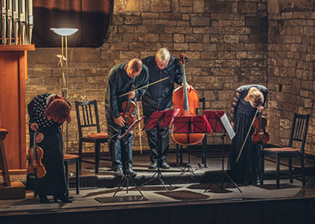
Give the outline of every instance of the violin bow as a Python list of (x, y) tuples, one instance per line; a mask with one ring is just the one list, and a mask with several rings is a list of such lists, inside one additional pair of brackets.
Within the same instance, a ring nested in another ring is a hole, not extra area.
[[(140, 154), (142, 154), (142, 147), (141, 132), (141, 126), (139, 121), (138, 125), (139, 131), (139, 138), (140, 150)], [(137, 112), (138, 114), (138, 120), (141, 116), (140, 117), (140, 112), (139, 107)]]
[[(141, 87), (137, 89), (133, 90), (135, 91), (138, 91), (139, 90), (147, 87), (157, 83), (165, 80), (169, 78), (170, 77), (166, 77), (164, 78), (149, 84)], [(129, 93), (129, 92), (126, 93), (119, 96), (120, 97), (130, 94)]]
[(256, 110), (256, 112), (254, 116), (249, 129), (247, 133), (246, 137), (244, 141), (241, 149), (239, 153), (237, 158), (236, 163), (238, 163), (239, 159), (244, 147), (248, 137), (251, 129), (253, 125), (253, 124), (258, 112), (258, 110)]

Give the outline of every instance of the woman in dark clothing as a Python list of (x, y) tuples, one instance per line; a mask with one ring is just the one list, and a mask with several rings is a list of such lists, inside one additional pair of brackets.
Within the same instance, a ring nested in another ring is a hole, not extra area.
[(64, 169), (62, 136), (60, 127), (64, 121), (70, 122), (70, 105), (64, 98), (54, 94), (45, 93), (37, 96), (28, 104), (28, 111), (30, 119), (29, 121), (30, 127), (30, 147), (33, 147), (33, 134), (37, 132), (36, 139), (36, 145), (43, 149), (43, 157), (41, 161), (46, 170), (46, 174), (44, 177), (40, 178), (35, 181), (31, 179), (29, 174), (26, 183), (26, 188), (29, 189), (34, 190), (37, 195), (39, 195), (41, 203), (50, 203), (46, 195), (53, 195), (55, 203), (59, 200), (63, 202), (70, 202), (66, 196), (68, 191)]
[(256, 184), (257, 180), (257, 169), (258, 165), (257, 150), (251, 139), (254, 129), (251, 129), (238, 161), (237, 160), (239, 154), (241, 150), (246, 137), (256, 113), (256, 111), (261, 112), (264, 110), (264, 105), (267, 97), (268, 91), (266, 87), (259, 85), (244, 85), (235, 90), (233, 97), (230, 116), (231, 116), (231, 124), (236, 134), (232, 141), (232, 148), (229, 161), (230, 169), (230, 173), (231, 177), (235, 182), (243, 184)]

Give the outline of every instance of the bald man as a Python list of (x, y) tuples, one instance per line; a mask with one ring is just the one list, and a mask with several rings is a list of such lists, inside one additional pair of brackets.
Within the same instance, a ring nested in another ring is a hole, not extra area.
[[(121, 104), (129, 98), (136, 103), (136, 99), (145, 94), (146, 88), (136, 91), (131, 91), (131, 87), (133, 84), (135, 90), (148, 84), (149, 78), (148, 68), (144, 65), (141, 60), (136, 58), (127, 62), (115, 65), (110, 71), (107, 80), (107, 86), (105, 98), (105, 105), (106, 117), (109, 139), (108, 137), (109, 148), (111, 155), (114, 172), (115, 176), (121, 176), (127, 171), (135, 177), (136, 173), (132, 168), (132, 148), (133, 134), (129, 133), (128, 139), (129, 145), (125, 145), (125, 142), (119, 140), (119, 137), (123, 135), (129, 127), (125, 122), (124, 118), (120, 114), (123, 110)], [(129, 94), (122, 97), (120, 96), (127, 93)], [(134, 115), (137, 113), (134, 110)]]

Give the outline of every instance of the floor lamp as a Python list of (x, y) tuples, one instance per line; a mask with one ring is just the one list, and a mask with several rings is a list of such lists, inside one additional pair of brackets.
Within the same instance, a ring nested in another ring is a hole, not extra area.
[[(50, 28), (52, 31), (60, 36), (61, 36), (61, 44), (62, 52), (61, 56), (58, 55), (59, 58), (60, 56), (60, 60), (59, 62), (61, 67), (62, 73), (62, 96), (66, 99), (68, 99), (68, 49), (67, 45), (68, 45), (67, 41), (67, 37), (77, 32), (79, 30), (76, 28)], [(68, 154), (68, 123), (66, 123), (66, 151)], [(65, 61), (65, 70), (64, 67), (64, 59)], [(64, 69), (66, 73), (66, 75), (65, 76)]]

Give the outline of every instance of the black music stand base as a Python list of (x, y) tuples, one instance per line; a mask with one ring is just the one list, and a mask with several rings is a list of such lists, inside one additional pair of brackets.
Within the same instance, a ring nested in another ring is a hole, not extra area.
[[(132, 176), (128, 170), (129, 169), (127, 169), (124, 174), (122, 178), (121, 179), (119, 187), (118, 187), (113, 196), (114, 198), (115, 196), (120, 189), (124, 184), (126, 181), (126, 192), (128, 195), (129, 189), (129, 183), (130, 181), (132, 185), (135, 186), (138, 191), (142, 197), (143, 198), (144, 196), (134, 181)], [(126, 168), (128, 165), (128, 160), (126, 163)]]
[(169, 190), (166, 186), (166, 184), (170, 186), (170, 188), (174, 188), (173, 187), (170, 183), (166, 183), (166, 182), (163, 176), (159, 166), (158, 166), (157, 170), (152, 176), (149, 180), (139, 186), (143, 186), (151, 182), (156, 179), (159, 179), (160, 182), (164, 187), (168, 192)]
[[(194, 176), (197, 177), (197, 176), (194, 171), (190, 163), (190, 148), (188, 143), (187, 147), (188, 151), (188, 162), (185, 168), (183, 168), (181, 173), (178, 177), (182, 176), (183, 175), (187, 172), (189, 172), (190, 176), (194, 182), (196, 184)], [(197, 167), (196, 171), (198, 169)]]
[(189, 172), (190, 176), (196, 186), (196, 182), (194, 177), (198, 177), (195, 173), (191, 165), (189, 164), (187, 164), (185, 168), (182, 169), (182, 173), (177, 177), (179, 177), (183, 175), (187, 172)]
[[(142, 193), (134, 181), (132, 176), (127, 167), (129, 167), (129, 163), (130, 159), (129, 157), (128, 160), (125, 161), (125, 169), (126, 169), (122, 178), (119, 186), (115, 192), (113, 196), (114, 197), (126, 181), (126, 191), (128, 195), (129, 182), (135, 186), (138, 191), (142, 197), (142, 198), (144, 197)], [(121, 141), (124, 142), (125, 145), (126, 155), (129, 155), (129, 149), (130, 151), (129, 144), (130, 144), (129, 137), (132, 130), (134, 129), (135, 125), (139, 123), (144, 117), (142, 117), (133, 123), (128, 129), (120, 138)]]
[[(242, 192), (238, 186), (232, 179), (224, 170), (224, 137), (226, 136), (225, 132), (221, 137), (222, 141), (222, 152), (221, 161), (222, 167), (220, 172), (215, 178), (209, 186), (205, 189), (204, 193), (215, 183), (220, 189), (225, 190), (224, 182), (224, 178), (227, 177), (231, 184), (232, 182), (234, 186), (242, 193)], [(221, 178), (221, 185), (219, 186), (216, 181), (220, 176)]]
[(161, 160), (161, 142), (160, 129), (164, 127), (169, 127), (170, 124), (179, 111), (179, 109), (174, 109), (172, 110), (157, 111), (153, 113), (152, 113), (150, 117), (146, 123), (143, 129), (143, 130), (147, 130), (156, 129), (157, 131), (157, 137), (158, 157), (158, 166), (157, 171), (153, 174), (151, 178), (140, 186), (143, 186), (149, 183), (158, 178), (160, 182), (168, 192), (168, 188), (166, 186), (167, 183), (172, 189), (172, 185), (166, 182), (161, 172), (159, 164)]

